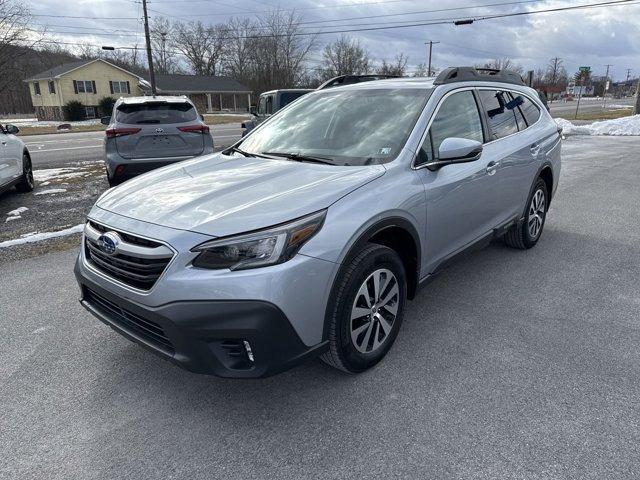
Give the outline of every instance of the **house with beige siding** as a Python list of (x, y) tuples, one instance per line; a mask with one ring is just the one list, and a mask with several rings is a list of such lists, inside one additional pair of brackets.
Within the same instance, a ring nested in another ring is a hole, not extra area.
[(98, 101), (104, 97), (138, 96), (143, 95), (140, 86), (142, 78), (103, 59), (89, 59), (76, 62), (66, 63), (42, 72), (25, 80), (28, 85), (36, 115), (39, 120), (64, 120), (62, 108), (67, 102), (74, 100), (79, 101), (85, 106), (86, 118), (96, 118), (103, 113), (98, 111)]
[[(94, 118), (111, 113), (98, 111), (98, 103), (104, 96), (116, 99), (120, 97), (147, 95), (151, 93), (148, 81), (137, 75), (102, 59), (94, 59), (63, 64), (40, 73), (25, 80), (29, 87), (33, 106), (38, 120), (64, 120), (63, 107), (67, 102), (74, 100), (79, 101), (84, 105), (86, 118)], [(233, 78), (221, 76), (174, 75), (156, 75), (157, 91), (158, 95), (186, 95), (193, 101), (200, 113), (208, 113), (225, 111), (234, 112), (247, 112), (251, 102), (251, 91)]]

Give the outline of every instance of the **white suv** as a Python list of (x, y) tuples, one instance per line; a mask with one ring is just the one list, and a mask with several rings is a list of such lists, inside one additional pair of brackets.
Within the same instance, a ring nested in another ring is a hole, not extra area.
[(16, 185), (18, 192), (28, 192), (32, 191), (34, 187), (34, 183), (31, 159), (27, 148), (23, 142), (15, 136), (20, 131), (15, 125), (8, 125), (4, 126), (0, 125), (0, 193)]

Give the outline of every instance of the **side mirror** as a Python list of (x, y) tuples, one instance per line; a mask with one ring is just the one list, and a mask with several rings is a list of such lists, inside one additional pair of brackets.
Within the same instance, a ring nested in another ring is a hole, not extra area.
[(111, 123), (111, 116), (104, 116), (103, 118), (102, 116), (100, 120), (101, 124), (108, 125)]
[(200, 114), (199, 117), (202, 122), (206, 121), (205, 120), (204, 115), (202, 114)]
[(250, 114), (256, 116), (257, 114), (257, 110), (256, 106), (250, 106), (249, 110)]
[(478, 141), (455, 137), (448, 137), (441, 144), (438, 151), (438, 160), (427, 163), (425, 166), (431, 170), (435, 170), (449, 164), (458, 163), (463, 163), (472, 162), (480, 158), (483, 148), (482, 144)]
[(7, 124), (5, 128), (6, 133), (9, 134), (15, 135), (19, 133), (19, 128), (16, 126), (11, 124)]

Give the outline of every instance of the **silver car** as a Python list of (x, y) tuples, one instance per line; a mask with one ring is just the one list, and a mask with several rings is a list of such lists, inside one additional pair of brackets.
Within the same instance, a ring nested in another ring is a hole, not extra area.
[(126, 337), (191, 371), (230, 377), (258, 377), (274, 374), (316, 356), (344, 372), (357, 373), (372, 367), (387, 354), (400, 330), (406, 303), (461, 251), (500, 236), (511, 247), (528, 250), (539, 241), (560, 174), (561, 134), (534, 90), (525, 86), (519, 76), (506, 72), (481, 72), (471, 68), (454, 68), (443, 71), (436, 79), (395, 79), (363, 83), (309, 93), (272, 117), (228, 150), (152, 172), (105, 193), (90, 212), (75, 270), (83, 304), (95, 316)]
[(213, 152), (214, 144), (209, 128), (198, 113), (194, 104), (185, 96), (158, 96), (156, 97), (135, 97), (121, 98), (115, 102), (112, 116), (101, 118), (102, 123), (108, 125), (104, 142), (106, 170), (109, 184), (113, 186), (140, 174), (168, 164), (177, 162)]
[(25, 144), (16, 136), (20, 129), (14, 125), (8, 124), (4, 126), (0, 125), (0, 193), (14, 186), (20, 192), (31, 192), (34, 188), (34, 181), (31, 158), (28, 150)]

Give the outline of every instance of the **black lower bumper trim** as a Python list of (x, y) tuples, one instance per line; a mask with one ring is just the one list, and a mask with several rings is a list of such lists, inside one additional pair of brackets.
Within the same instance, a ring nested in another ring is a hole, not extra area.
[(273, 304), (262, 301), (194, 301), (176, 302), (153, 308), (147, 307), (114, 295), (80, 275), (76, 269), (76, 275), (82, 291), (81, 304), (96, 317), (119, 333), (162, 357), (192, 372), (234, 378), (253, 378), (269, 376), (291, 368), (326, 351), (328, 346), (326, 341), (310, 348), (303, 343), (282, 311)]

